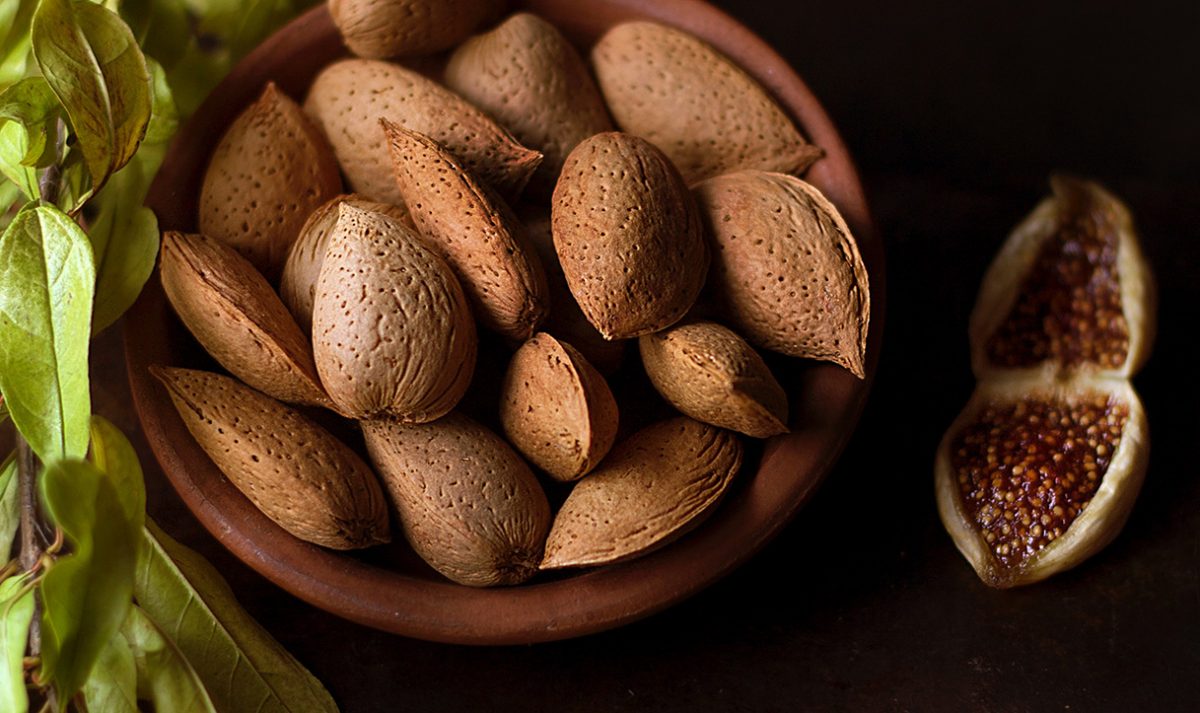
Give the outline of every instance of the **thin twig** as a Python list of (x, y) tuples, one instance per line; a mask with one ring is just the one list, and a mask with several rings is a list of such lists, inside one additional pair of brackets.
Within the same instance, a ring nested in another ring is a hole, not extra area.
[[(20, 564), (25, 571), (33, 571), (42, 556), (44, 546), (37, 529), (37, 524), (39, 519), (36, 482), (37, 468), (37, 461), (28, 443), (22, 435), (17, 433), (17, 454), (20, 520)], [(29, 656), (40, 656), (40, 634), (39, 617), (35, 609), (35, 615), (32, 620), (29, 633)], [(38, 604), (35, 596), (35, 607)]]

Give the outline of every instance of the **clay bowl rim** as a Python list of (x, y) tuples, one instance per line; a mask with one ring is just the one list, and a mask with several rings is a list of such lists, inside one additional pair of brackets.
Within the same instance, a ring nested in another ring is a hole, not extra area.
[[(740, 23), (702, 0), (605, 0), (580, 13), (565, 0), (528, 0), (516, 4), (553, 20), (570, 36), (588, 36), (592, 28), (639, 16), (683, 28), (713, 44), (763, 84), (826, 154), (806, 176), (837, 205), (855, 234), (869, 272), (872, 309), (865, 380), (858, 380), (837, 366), (796, 362), (803, 399), (793, 398), (792, 433), (766, 442), (757, 472), (738, 475), (749, 481), (691, 534), (640, 559), (505, 589), (477, 589), (389, 570), (297, 540), (262, 515), (221, 474), (193, 440), (166, 395), (147, 370), (151, 364), (171, 364), (180, 344), (170, 339), (181, 331), (155, 274), (123, 325), (127, 364), (135, 408), (153, 452), (176, 491), (205, 528), (241, 560), (286, 591), (318, 607), (364, 625), (407, 636), (449, 643), (502, 645), (552, 641), (599, 632), (649, 616), (705, 588), (756, 554), (802, 507), (834, 465), (856, 427), (872, 383), (881, 350), (884, 307), (884, 248), (872, 222), (855, 165), (829, 117), (803, 81), (777, 53)], [(296, 18), (244, 58), (177, 133), (146, 202), (158, 214), (162, 229), (194, 230), (195, 198), (207, 157), (229, 120), (254, 99), (267, 80), (277, 80), (292, 96), (302, 96), (308, 80), (336, 54), (344, 53), (324, 4)]]

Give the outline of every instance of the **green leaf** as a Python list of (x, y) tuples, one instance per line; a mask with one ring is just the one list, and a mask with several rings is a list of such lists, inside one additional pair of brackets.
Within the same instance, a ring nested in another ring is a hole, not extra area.
[(82, 690), (89, 713), (138, 713), (137, 702), (137, 671), (133, 652), (124, 636), (112, 636), (102, 650)]
[(58, 198), (56, 205), (72, 216), (76, 214), (92, 195), (92, 182), (83, 153), (78, 145), (66, 145), (65, 154), (60, 163), (61, 172)]
[(17, 185), (8, 180), (5, 176), (0, 176), (0, 229), (4, 229), (10, 221), (11, 216), (9, 214), (12, 208), (22, 196), (22, 191)]
[(191, 30), (187, 7), (183, 0), (127, 0), (121, 3), (120, 13), (129, 25), (134, 35), (146, 54), (168, 68), (173, 67), (183, 55), (188, 47)]
[(42, 604), (42, 679), (52, 681), (61, 701), (67, 700), (82, 687), (108, 640), (117, 633), (130, 608), (139, 538), (109, 477), (86, 461), (63, 460), (46, 467), (41, 479), (42, 497), (52, 518), (61, 527), (72, 547), (72, 554), (58, 559), (47, 571), (40, 585)]
[[(215, 708), (201, 680), (191, 664), (146, 614), (141, 608), (133, 606), (121, 632), (133, 652), (137, 666), (138, 692), (139, 698), (152, 702), (155, 711), (168, 711), (180, 713), (215, 713)], [(249, 710), (250, 701), (246, 701), (238, 710)]]
[(41, 71), (67, 111), (86, 160), (95, 190), (99, 190), (110, 174), (125, 165), (133, 156), (146, 130), (151, 115), (151, 95), (150, 76), (145, 59), (129, 28), (119, 16), (99, 5), (71, 0), (41, 0), (33, 20), (33, 50)]
[(31, 45), (29, 30), (32, 16), (37, 4), (37, 0), (0, 0), (0, 28), (9, 28), (0, 32), (0, 89), (12, 84), (25, 77)]
[[(140, 533), (144, 526), (146, 505), (146, 495), (143, 474), (137, 454), (132, 445), (119, 429), (101, 416), (93, 415), (91, 422), (91, 445), (88, 459), (97, 469), (106, 474), (113, 485), (125, 514), (126, 519), (135, 533)], [(140, 545), (141, 537), (136, 541)]]
[(19, 511), (19, 483), (17, 475), (17, 465), (14, 455), (10, 455), (0, 467), (0, 563), (7, 563), (12, 555), (14, 539), (19, 525), (20, 516)]
[(21, 163), (30, 149), (29, 136), (24, 126), (15, 122), (5, 122), (0, 125), (0, 173), (9, 181), (18, 186), (29, 200), (36, 200), (39, 196), (38, 176), (36, 170)]
[(0, 121), (7, 120), (16, 122), (25, 127), (28, 140), (28, 148), (21, 162), (24, 166), (45, 167), (57, 160), (56, 126), (61, 106), (47, 83), (40, 77), (30, 77), (17, 82), (0, 94)]
[(219, 711), (253, 710), (259, 713), (311, 713), (336, 712), (338, 708), (325, 688), (294, 658), (239, 606), (230, 588), (213, 567), (199, 555), (177, 543), (148, 520), (135, 583), (136, 601), (195, 667)]
[(86, 454), (91, 407), (88, 386), (88, 353), (95, 272), (89, 241), (78, 225), (55, 207), (41, 206), (22, 210), (0, 237), (0, 387), (14, 423), (43, 462), (50, 463), (65, 457), (82, 458)]
[(26, 713), (28, 706), (28, 699), (24, 680), (23, 660), (27, 644), (28, 634), (34, 611), (33, 589), (27, 585), (27, 576), (12, 576), (0, 583), (0, 653), (3, 657), (3, 669), (0, 673), (0, 710), (15, 713)]

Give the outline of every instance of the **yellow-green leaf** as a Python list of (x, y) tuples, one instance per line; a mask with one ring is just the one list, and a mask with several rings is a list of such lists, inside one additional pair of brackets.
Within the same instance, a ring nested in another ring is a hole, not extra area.
[(32, 15), (37, 4), (37, 0), (0, 0), (0, 89), (9, 86), (25, 76), (31, 46), (29, 29)]
[[(82, 690), (88, 713), (138, 713), (137, 700), (137, 671), (133, 653), (124, 636), (113, 636), (108, 641), (98, 657)], [(131, 606), (130, 615), (134, 612)]]
[(2, 122), (0, 126), (0, 173), (9, 181), (18, 186), (28, 200), (36, 200), (39, 196), (38, 176), (35, 169), (22, 163), (30, 148), (28, 132), (22, 124), (15, 122)]
[(0, 655), (2, 659), (2, 669), (0, 673), (0, 710), (15, 713), (25, 713), (29, 705), (24, 679), (23, 660), (27, 644), (28, 634), (34, 611), (34, 603), (32, 587), (27, 586), (27, 576), (12, 576), (0, 583)]
[(14, 539), (19, 525), (19, 485), (17, 475), (17, 466), (14, 455), (10, 454), (0, 467), (0, 561), (7, 563), (12, 556)]
[(93, 415), (91, 422), (91, 435), (89, 461), (99, 470), (107, 475), (114, 488), (125, 513), (125, 517), (134, 532), (140, 533), (145, 522), (146, 496), (143, 474), (137, 454), (132, 445), (119, 429), (101, 416)]
[[(139, 698), (151, 702), (155, 711), (170, 711), (176, 713), (217, 713), (201, 680), (191, 664), (145, 613), (141, 608), (133, 606), (121, 632), (133, 653), (137, 669), (137, 686)], [(252, 710), (250, 700), (242, 702), (236, 710)]]
[(0, 94), (0, 121), (12, 121), (25, 126), (28, 146), (20, 164), (31, 167), (46, 167), (57, 159), (56, 126), (61, 106), (49, 86), (42, 77), (29, 77), (14, 84)]

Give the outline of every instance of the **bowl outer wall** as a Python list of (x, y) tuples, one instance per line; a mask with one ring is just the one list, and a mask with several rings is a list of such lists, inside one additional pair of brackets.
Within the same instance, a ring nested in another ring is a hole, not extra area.
[[(869, 273), (872, 310), (864, 381), (830, 364), (805, 365), (792, 396), (792, 433), (769, 440), (756, 473), (738, 476), (747, 480), (702, 526), (672, 545), (630, 562), (580, 572), (570, 577), (500, 589), (472, 589), (430, 576), (391, 571), (293, 538), (259, 512), (218, 470), (188, 433), (165, 391), (148, 373), (150, 364), (186, 364), (189, 339), (168, 305), (157, 277), (153, 277), (125, 321), (126, 358), (135, 407), (150, 445), (170, 482), (206, 529), (239, 558), (280, 587), (307, 602), (361, 624), (407, 636), (440, 642), (499, 645), (552, 641), (602, 631), (648, 616), (708, 586), (756, 553), (793, 517), (834, 465), (857, 424), (878, 363), (883, 325), (884, 249), (871, 220), (857, 172), (843, 142), (820, 104), (787, 63), (749, 30), (715, 8), (698, 0), (595, 0), (586, 4), (565, 0), (530, 0), (516, 4), (552, 21), (574, 40), (594, 40), (606, 28), (625, 19), (653, 19), (685, 29), (715, 46), (759, 80), (827, 154), (805, 176), (836, 204), (856, 236)], [(318, 70), (346, 52), (323, 4), (292, 21), (244, 58), (177, 134), (147, 199), (163, 230), (195, 230), (197, 198), (208, 157), (228, 124), (272, 80), (293, 97), (302, 97)]]

